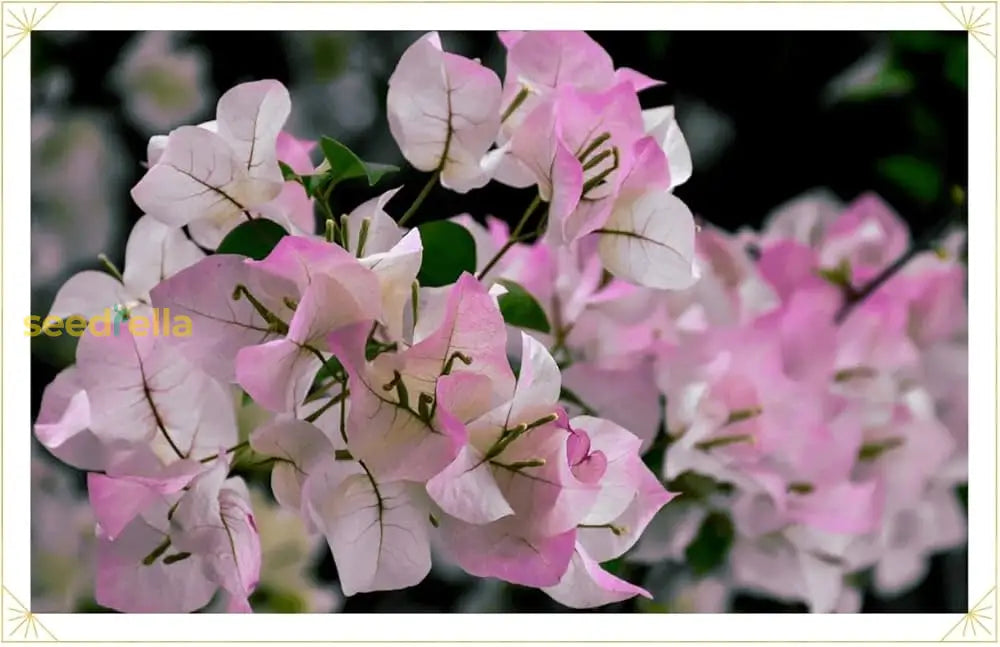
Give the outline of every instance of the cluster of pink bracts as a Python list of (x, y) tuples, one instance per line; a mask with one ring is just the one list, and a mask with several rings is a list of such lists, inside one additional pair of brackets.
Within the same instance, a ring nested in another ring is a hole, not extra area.
[[(778, 216), (760, 236), (701, 230), (671, 189), (690, 175), (690, 159), (670, 108), (641, 111), (636, 93), (659, 82), (614, 64), (585, 33), (501, 33), (508, 55), (505, 82), (479, 63), (444, 51), (436, 34), (427, 34), (406, 50), (389, 82), (389, 126), (408, 162), (462, 193), (495, 181), (518, 187), (537, 186), (538, 198), (514, 230), (457, 217), (476, 239), (478, 277), (465, 273), (450, 287), (420, 287), (416, 280), (424, 255), (419, 229), (405, 230), (383, 210), (395, 189), (360, 206), (340, 222), (340, 238), (315, 234), (314, 204), (298, 182), (285, 181), (278, 160), (299, 174), (322, 173), (309, 158), (311, 145), (282, 132), (292, 104), (286, 90), (274, 80), (242, 84), (220, 98), (215, 122), (179, 128), (150, 142), (147, 172), (132, 193), (144, 213), (128, 241), (124, 271), (117, 276), (88, 270), (71, 278), (58, 294), (50, 314), (94, 316), (117, 304), (144, 316), (155, 308), (191, 318), (190, 336), (83, 335), (75, 362), (46, 389), (35, 429), (38, 440), (63, 461), (88, 472), (89, 499), (98, 522), (97, 603), (123, 611), (194, 611), (222, 590), (232, 611), (246, 611), (261, 568), (260, 542), (245, 482), (230, 475), (232, 456), (247, 444), (270, 463), (273, 497), (328, 539), (344, 594), (415, 586), (429, 573), (432, 553), (470, 573), (542, 589), (564, 605), (588, 608), (649, 593), (601, 568), (641, 542), (630, 554), (641, 560), (679, 559), (706, 515), (721, 510), (732, 517), (736, 535), (728, 565), (716, 578), (829, 610), (845, 607), (846, 575), (876, 564), (879, 587), (890, 589), (918, 578), (928, 552), (961, 542), (965, 524), (949, 489), (964, 478), (965, 414), (964, 268), (951, 257), (922, 256), (843, 316), (845, 284), (859, 285), (907, 249), (906, 227), (874, 198), (863, 198), (842, 212), (814, 202)], [(290, 231), (263, 260), (205, 252), (248, 217), (273, 219)], [(496, 301), (514, 282), (533, 295), (551, 323), (549, 334), (507, 326)], [(671, 503), (664, 482), (683, 484), (694, 473), (710, 484)], [(544, 232), (533, 245), (521, 242), (528, 217), (544, 202)], [(651, 472), (640, 456), (667, 441), (662, 475)], [(239, 419), (255, 427), (241, 437)]]
[[(591, 412), (627, 427), (655, 452), (666, 444), (661, 477), (681, 489), (696, 475), (703, 478), (659, 515), (629, 558), (638, 562), (685, 561), (687, 548), (708, 516), (721, 513), (731, 518), (735, 535), (726, 567), (701, 581), (693, 577), (673, 589), (699, 610), (724, 610), (728, 591), (746, 590), (807, 604), (813, 612), (857, 611), (861, 593), (849, 576), (874, 567), (874, 587), (883, 594), (896, 594), (920, 582), (932, 553), (963, 544), (967, 525), (955, 488), (967, 480), (967, 338), (964, 266), (959, 259), (961, 241), (954, 235), (935, 251), (919, 254), (877, 290), (848, 307), (845, 285), (862, 285), (906, 251), (911, 242), (905, 225), (878, 197), (867, 195), (844, 207), (825, 197), (805, 196), (775, 214), (761, 233), (729, 234), (706, 226), (699, 232), (696, 259), (701, 279), (689, 290), (663, 292), (603, 278), (598, 255), (584, 245), (570, 252), (541, 244), (516, 246), (500, 265), (503, 277), (523, 283), (546, 307), (551, 320), (561, 322), (549, 341), (563, 366), (563, 386)], [(506, 227), (495, 220), (478, 233), (483, 245), (497, 246), (506, 240)], [(662, 422), (667, 435), (656, 437)]]

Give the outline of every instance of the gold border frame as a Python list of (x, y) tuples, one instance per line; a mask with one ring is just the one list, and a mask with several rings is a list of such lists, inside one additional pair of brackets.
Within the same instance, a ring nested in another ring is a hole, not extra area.
[[(658, 640), (589, 641), (585, 640), (536, 640), (526, 641), (504, 640), (281, 640), (115, 640), (101, 644), (184, 644), (188, 643), (225, 644), (237, 643), (258, 644), (292, 643), (297, 644), (522, 644), (526, 642), (542, 644), (656, 644), (709, 642), (727, 644), (751, 644), (763, 641), (739, 640), (724, 641)], [(818, 642), (837, 644), (927, 643), (949, 641), (1000, 642), (997, 630), (996, 607), (997, 584), (995, 575), (994, 584), (940, 639), (923, 641), (797, 640), (765, 641), (776, 644), (794, 644)], [(900, 4), (938, 4), (981, 46), (996, 60), (998, 38), (997, 19), (1000, 14), (1000, 2), (940, 2), (936, 0), (887, 0)], [(4, 43), (1, 61), (25, 40), (59, 4), (110, 4), (115, 0), (65, 0), (52, 3), (18, 2), (0, 2), (0, 12), (4, 17)], [(87, 641), (57, 639), (31, 611), (4, 585), (0, 584), (3, 625), (0, 629), (0, 642), (54, 641), (64, 643), (92, 643)], [(177, 4), (344, 4), (354, 0), (300, 0), (289, 2), (278, 0), (127, 0), (132, 4), (154, 4), (166, 2)], [(793, 4), (802, 0), (623, 0), (629, 4)], [(1000, 248), (994, 258), (994, 272), (998, 280), (994, 315), (996, 324), (1000, 326)], [(995, 346), (994, 393), (1000, 395), (1000, 330), (995, 332), (998, 341)], [(805, 0), (817, 4), (884, 4), (886, 0)], [(421, 0), (425, 4), (492, 3), (496, 0)], [(3, 501), (0, 495), (0, 583), (2, 578)], [(503, 0), (501, 4), (545, 4), (547, 0)], [(364, 0), (368, 4), (408, 4), (403, 0)], [(572, 0), (584, 4), (621, 4), (612, 0)], [(995, 152), (1000, 172), (1000, 128), (998, 128)], [(1000, 548), (1000, 527), (995, 527), (994, 553)], [(1000, 397), (994, 403), (997, 424), (1000, 428)], [(995, 210), (995, 223), (1000, 223), (1000, 192)], [(0, 462), (3, 454), (3, 427), (0, 418)], [(0, 203), (0, 247), (3, 240), (3, 215)], [(994, 457), (994, 475), (1000, 474), (1000, 459)], [(3, 375), (0, 369), (0, 402), (3, 396)], [(0, 117), (2, 117), (3, 95), (0, 83)], [(2, 285), (0, 287), (0, 316), (3, 311)], [(2, 159), (0, 155), (0, 187), (3, 178)], [(0, 351), (5, 336), (0, 325)], [(1000, 119), (995, 112), (995, 125), (1000, 127)], [(999, 484), (994, 501), (1000, 500)], [(995, 523), (1000, 526), (1000, 514)]]

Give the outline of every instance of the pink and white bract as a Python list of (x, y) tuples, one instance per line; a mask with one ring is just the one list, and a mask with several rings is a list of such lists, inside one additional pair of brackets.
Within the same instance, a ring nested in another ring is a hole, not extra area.
[[(96, 602), (123, 612), (192, 612), (206, 607), (244, 613), (267, 565), (268, 531), (254, 521), (263, 499), (243, 477), (264, 472), (287, 521), (330, 545), (343, 595), (413, 587), (442, 559), (474, 575), (540, 589), (567, 607), (586, 608), (659, 593), (623, 579), (620, 562), (680, 561), (706, 518), (726, 520), (733, 546), (705, 581), (724, 592), (747, 589), (807, 603), (813, 611), (850, 610), (858, 601), (845, 576), (873, 567), (879, 591), (900, 591), (920, 578), (929, 553), (965, 541), (962, 511), (949, 490), (965, 479), (967, 399), (955, 381), (965, 374), (964, 268), (950, 252), (921, 254), (870, 296), (844, 311), (845, 286), (860, 286), (908, 249), (906, 225), (874, 195), (823, 210), (798, 202), (775, 216), (761, 233), (735, 235), (696, 224), (690, 209), (671, 191), (691, 176), (691, 158), (670, 106), (642, 111), (638, 93), (660, 82), (620, 67), (586, 33), (504, 32), (506, 77), (446, 49), (433, 31), (406, 50), (390, 79), (386, 102), (390, 130), (407, 162), (446, 189), (464, 193), (493, 182), (537, 189), (537, 199), (512, 232), (501, 220), (454, 217), (475, 241), (477, 261), (446, 285), (420, 286), (426, 239), (386, 213), (398, 189), (382, 192), (318, 234), (314, 216), (334, 185), (313, 185), (336, 165), (310, 159), (316, 144), (283, 131), (293, 106), (285, 86), (271, 79), (242, 84), (222, 95), (214, 122), (178, 128), (149, 142), (148, 170), (131, 194), (145, 214), (132, 231), (121, 276), (83, 271), (61, 288), (51, 314), (94, 316), (117, 304), (136, 314), (164, 309), (191, 318), (190, 336), (83, 335), (75, 360), (45, 391), (35, 430), (37, 439), (62, 461), (85, 471), (97, 538)], [(243, 222), (270, 219), (287, 232), (260, 257), (213, 252)], [(504, 319), (503, 300), (517, 296), (537, 305), (548, 325), (521, 328)], [(536, 235), (525, 236), (527, 219), (544, 213)]]

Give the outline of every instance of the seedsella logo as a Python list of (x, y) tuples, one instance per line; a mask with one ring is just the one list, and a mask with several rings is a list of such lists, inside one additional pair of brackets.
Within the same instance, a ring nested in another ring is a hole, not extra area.
[(185, 315), (172, 316), (169, 308), (160, 309), (152, 307), (150, 316), (134, 314), (126, 305), (117, 304), (110, 308), (106, 308), (103, 313), (88, 319), (80, 315), (73, 315), (65, 319), (51, 315), (43, 318), (37, 315), (33, 315), (25, 319), (25, 335), (31, 337), (42, 335), (57, 337), (65, 333), (71, 336), (79, 337), (89, 330), (92, 335), (100, 337), (119, 336), (124, 328), (134, 337), (158, 336), (175, 337), (186, 337), (191, 335), (191, 318)]

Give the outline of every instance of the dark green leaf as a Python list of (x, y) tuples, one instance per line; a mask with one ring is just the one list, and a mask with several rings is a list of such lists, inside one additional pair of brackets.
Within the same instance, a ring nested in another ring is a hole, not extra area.
[(346, 371), (341, 363), (334, 355), (325, 360), (324, 364), (319, 369), (315, 377), (314, 383), (318, 384), (332, 379), (336, 379), (341, 375), (346, 375)]
[(624, 558), (625, 557), (619, 557), (601, 564), (601, 566), (605, 571), (623, 579), (625, 578), (628, 568), (628, 564)]
[(288, 234), (286, 230), (278, 224), (270, 220), (264, 219), (254, 219), (240, 224), (225, 237), (217, 249), (217, 253), (236, 254), (259, 260), (264, 259), (277, 244), (280, 239)]
[(300, 181), (299, 175), (289, 166), (286, 163), (279, 161), (279, 166), (281, 170), (283, 177), (284, 181)]
[(585, 415), (596, 416), (596, 412), (583, 402), (579, 396), (565, 387), (561, 387), (560, 400), (575, 405), (581, 409)]
[(860, 102), (889, 97), (900, 96), (910, 91), (914, 84), (912, 75), (906, 70), (888, 65), (879, 71), (873, 78), (857, 83), (844, 90), (843, 96), (844, 100)]
[(116, 611), (99, 605), (94, 598), (88, 596), (87, 598), (83, 599), (78, 602), (74, 611), (76, 613), (119, 613)]
[[(895, 48), (903, 51), (924, 52), (938, 51), (944, 49), (953, 41), (952, 34), (923, 31), (898, 31), (889, 33), (890, 40)], [(963, 46), (965, 46), (965, 38), (961, 38)]]
[(474, 239), (464, 227), (449, 221), (436, 221), (423, 224), (419, 228), (423, 249), (422, 264), (417, 278), (422, 287), (438, 287), (452, 284), (465, 272), (475, 273), (476, 263), (476, 252)]
[(945, 72), (947, 79), (964, 92), (968, 90), (968, 50), (964, 43), (959, 46), (949, 48), (945, 56)]
[(515, 282), (507, 280), (498, 281), (508, 290), (506, 294), (501, 295), (498, 299), (499, 308), (506, 323), (517, 327), (549, 333), (551, 329), (550, 324), (544, 311), (535, 298), (520, 285)]
[(329, 175), (332, 182), (337, 183), (341, 181), (354, 178), (366, 177), (369, 185), (373, 186), (385, 175), (399, 170), (396, 166), (364, 162), (345, 146), (334, 139), (324, 136), (320, 143), (323, 153), (330, 167)]
[(689, 470), (682, 473), (675, 479), (667, 483), (667, 489), (672, 492), (676, 492), (690, 497), (704, 499), (716, 493), (729, 493), (733, 487), (729, 484), (716, 481), (712, 478)]
[(939, 197), (942, 187), (942, 180), (936, 167), (927, 161), (910, 156), (899, 155), (881, 159), (877, 163), (877, 167), (880, 174), (888, 180), (907, 192), (912, 197), (924, 203), (932, 203)]
[(734, 531), (732, 522), (727, 515), (719, 512), (713, 512), (706, 517), (701, 526), (696, 537), (687, 547), (685, 552), (687, 563), (696, 575), (707, 574), (724, 563), (734, 540)]
[(309, 197), (316, 197), (321, 195), (326, 187), (332, 182), (330, 173), (322, 173), (324, 174), (305, 175), (298, 178)]
[(302, 613), (308, 611), (304, 600), (294, 592), (277, 590), (272, 588), (262, 587), (254, 591), (248, 600), (254, 610), (275, 613)]

